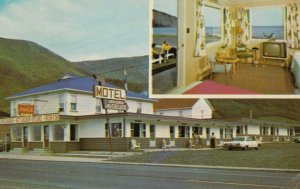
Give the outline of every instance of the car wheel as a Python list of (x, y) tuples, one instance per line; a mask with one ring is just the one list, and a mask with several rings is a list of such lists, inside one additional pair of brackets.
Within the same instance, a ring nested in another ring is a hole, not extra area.
[(258, 150), (259, 148), (259, 146), (255, 147), (255, 150)]
[(245, 145), (244, 150), (248, 150), (248, 146), (246, 146)]

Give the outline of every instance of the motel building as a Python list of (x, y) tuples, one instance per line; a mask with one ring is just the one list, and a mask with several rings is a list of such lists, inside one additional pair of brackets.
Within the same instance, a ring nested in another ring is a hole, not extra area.
[[(218, 144), (240, 135), (252, 135), (263, 141), (288, 141), (290, 137), (295, 135), (295, 127), (300, 127), (300, 125), (275, 122), (269, 122), (252, 119), (241, 119), (233, 121), (217, 120), (212, 118), (214, 109), (207, 99), (171, 99), (155, 100), (131, 91), (127, 92), (105, 82), (105, 87), (99, 88), (98, 83), (94, 78), (65, 75), (55, 82), (28, 90), (6, 98), (10, 103), (10, 117), (0, 119), (0, 126), (10, 126), (11, 149), (31, 150), (42, 149), (58, 152), (97, 150), (131, 151), (132, 139), (139, 143), (141, 149), (160, 148), (165, 140), (168, 145), (178, 148), (196, 147), (200, 148), (208, 145), (212, 133), (214, 133)], [(119, 100), (110, 105), (110, 109), (104, 110), (102, 100), (99, 96), (105, 97), (109, 100)], [(123, 110), (125, 106), (127, 111)]]

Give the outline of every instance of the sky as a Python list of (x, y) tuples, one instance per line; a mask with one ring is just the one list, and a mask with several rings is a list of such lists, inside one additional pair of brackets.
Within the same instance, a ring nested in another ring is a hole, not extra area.
[(204, 11), (206, 12), (204, 12), (205, 18), (205, 26), (208, 27), (217, 27), (221, 26), (221, 19), (220, 21), (221, 15), (221, 10), (216, 8), (209, 7), (205, 7)]
[(164, 12), (177, 17), (177, 0), (153, 0), (154, 2), (154, 9)]
[(281, 7), (265, 8), (255, 8), (251, 9), (252, 20), (252, 24), (255, 26), (283, 26), (283, 8)]
[(68, 60), (73, 61), (93, 60), (120, 57), (140, 56), (149, 54), (149, 26), (150, 22), (149, 15), (149, 0), (29, 0), (0, 0), (0, 37), (15, 39), (21, 39), (35, 42), (45, 47)]

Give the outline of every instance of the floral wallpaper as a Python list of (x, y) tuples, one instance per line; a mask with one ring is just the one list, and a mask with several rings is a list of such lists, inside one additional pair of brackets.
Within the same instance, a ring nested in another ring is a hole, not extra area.
[(300, 2), (292, 4), (291, 4), (287, 6), (287, 35), (288, 47), (291, 48), (300, 48)]
[(203, 14), (204, 10), (204, 0), (196, 0), (196, 37), (195, 52), (195, 56), (205, 56), (206, 54), (205, 45), (206, 47), (205, 38), (205, 22)]

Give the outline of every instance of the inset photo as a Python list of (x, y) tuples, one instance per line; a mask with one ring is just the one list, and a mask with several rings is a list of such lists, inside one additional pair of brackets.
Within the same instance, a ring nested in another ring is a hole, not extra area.
[(293, 97), (299, 93), (300, 81), (300, 68), (299, 64), (300, 48), (300, 43), (299, 8), (299, 4), (292, 0), (288, 1), (279, 0), (274, 3), (268, 0), (262, 0), (255, 4), (251, 0), (239, 1), (234, 0), (222, 1), (213, 1), (193, 0), (189, 1), (173, 0), (154, 0), (153, 4), (152, 25), (152, 47), (150, 83), (150, 94), (155, 95), (198, 95), (249, 95), (253, 98), (268, 95), (283, 95)]

